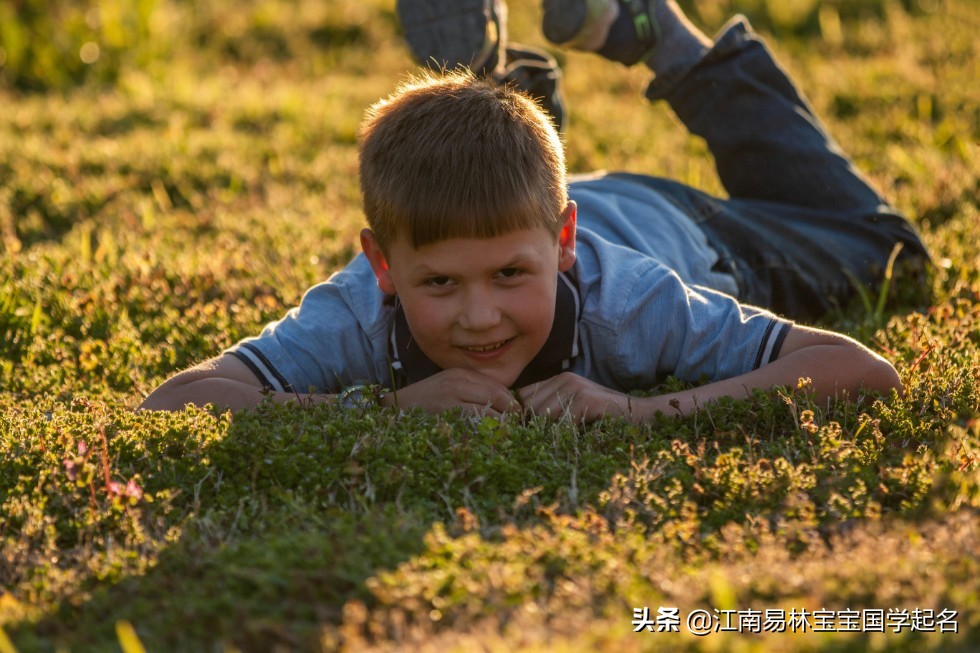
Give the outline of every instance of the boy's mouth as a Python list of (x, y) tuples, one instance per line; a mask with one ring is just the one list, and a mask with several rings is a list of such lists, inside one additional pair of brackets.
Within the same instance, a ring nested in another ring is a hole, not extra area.
[(476, 353), (487, 353), (499, 350), (514, 340), (514, 337), (500, 341), (484, 345), (475, 345), (461, 346), (461, 348), (469, 352)]

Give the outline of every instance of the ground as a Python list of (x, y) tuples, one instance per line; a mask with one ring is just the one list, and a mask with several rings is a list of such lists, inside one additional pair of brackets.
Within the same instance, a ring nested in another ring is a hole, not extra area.
[[(364, 109), (412, 71), (391, 2), (248, 0), (100, 0), (59, 8), (29, 0), (0, 8), (0, 566), (0, 652), (66, 650), (505, 650), (968, 651), (980, 646), (980, 326), (980, 97), (979, 6), (970, 0), (704, 1), (686, 5), (697, 23), (712, 32), (735, 10), (747, 13), (856, 162), (920, 229), (938, 264), (928, 296), (897, 283), (822, 323), (857, 338), (895, 363), (907, 388), (905, 396), (866, 396), (816, 405), (802, 385), (722, 403), (684, 419), (663, 418), (644, 426), (480, 420), (270, 405), (240, 416), (193, 409), (177, 414), (135, 414), (132, 409), (164, 378), (259, 330), (352, 256), (362, 219), (356, 182), (355, 133)], [(721, 193), (704, 145), (686, 134), (667, 109), (641, 101), (645, 72), (559, 51), (570, 108), (567, 155), (572, 170), (621, 169), (665, 175)], [(535, 3), (511, 3), (511, 38), (543, 46)], [(702, 609), (719, 632), (695, 637), (688, 618)], [(678, 633), (649, 631), (672, 624), (670, 608), (678, 608)]]

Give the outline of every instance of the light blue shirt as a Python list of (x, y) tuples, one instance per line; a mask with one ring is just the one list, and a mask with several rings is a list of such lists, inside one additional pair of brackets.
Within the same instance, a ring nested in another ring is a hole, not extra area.
[[(607, 387), (622, 391), (652, 388), (670, 374), (689, 381), (726, 379), (754, 370), (775, 359), (791, 324), (762, 309), (737, 303), (733, 277), (711, 270), (718, 258), (702, 231), (680, 209), (653, 189), (623, 178), (609, 176), (571, 182), (569, 196), (579, 204), (577, 260), (571, 274), (575, 282), (575, 355), (569, 357), (565, 368)], [(228, 350), (246, 363), (263, 384), (279, 391), (334, 393), (357, 381), (391, 386), (392, 331), (396, 308), (380, 290), (366, 257), (360, 255), (328, 280), (309, 289), (298, 306), (265, 327), (259, 336), (245, 339)]]

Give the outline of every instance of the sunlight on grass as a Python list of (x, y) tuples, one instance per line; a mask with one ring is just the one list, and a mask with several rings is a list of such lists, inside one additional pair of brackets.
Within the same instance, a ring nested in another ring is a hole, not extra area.
[[(63, 5), (28, 0), (0, 7), (0, 429), (0, 652), (123, 650), (513, 650), (970, 651), (980, 645), (980, 371), (980, 57), (975, 36), (980, 7), (971, 1), (855, 0), (708, 0), (682, 3), (709, 33), (736, 11), (749, 15), (857, 165), (919, 226), (939, 265), (928, 288), (910, 287), (894, 269), (880, 295), (865, 294), (826, 323), (864, 342), (897, 365), (906, 393), (814, 402), (806, 385), (724, 401), (683, 419), (660, 417), (639, 428), (612, 420), (593, 425), (331, 410), (267, 404), (236, 416), (192, 408), (171, 415), (132, 412), (145, 394), (175, 371), (214, 355), (282, 314), (353, 256), (363, 219), (356, 179), (356, 132), (365, 108), (412, 71), (391, 1), (88, 0)], [(670, 110), (641, 100), (648, 74), (577, 53), (553, 52), (563, 64), (569, 108), (568, 162), (575, 171), (623, 169), (665, 175), (723, 194), (706, 145), (685, 133)], [(956, 610), (958, 632), (668, 635), (632, 632), (633, 609), (707, 609)], [(537, 3), (511, 3), (511, 39), (543, 46)], [(688, 387), (672, 378), (651, 393)]]

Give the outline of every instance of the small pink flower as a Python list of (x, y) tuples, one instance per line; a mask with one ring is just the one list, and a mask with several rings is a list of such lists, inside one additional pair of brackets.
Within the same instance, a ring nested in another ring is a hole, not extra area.
[(79, 455), (85, 455), (88, 449), (88, 444), (84, 441), (79, 441), (77, 447)]
[(65, 470), (69, 480), (74, 482), (77, 478), (77, 467), (75, 462), (71, 460), (67, 459), (63, 461), (64, 463)]
[(123, 487), (121, 484), (115, 481), (110, 481), (108, 484), (107, 489), (109, 496), (112, 497), (120, 496), (124, 493)]
[(135, 479), (130, 479), (127, 484), (125, 491), (126, 496), (133, 500), (134, 503), (142, 498), (143, 492), (141, 488)]

